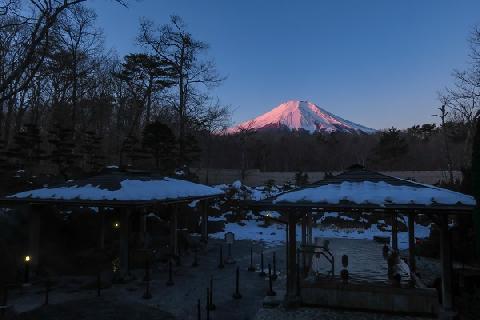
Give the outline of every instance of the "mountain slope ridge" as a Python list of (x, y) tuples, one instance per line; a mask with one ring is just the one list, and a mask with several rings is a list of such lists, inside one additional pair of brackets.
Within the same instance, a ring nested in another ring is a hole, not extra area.
[(311, 102), (295, 100), (291, 100), (281, 104), (269, 111), (251, 120), (246, 121), (238, 125), (228, 129), (229, 133), (239, 132), (241, 128), (249, 127), (253, 129), (276, 129), (287, 128), (290, 130), (305, 130), (311, 133), (316, 132), (341, 132), (374, 133), (376, 130), (344, 119), (322, 108)]

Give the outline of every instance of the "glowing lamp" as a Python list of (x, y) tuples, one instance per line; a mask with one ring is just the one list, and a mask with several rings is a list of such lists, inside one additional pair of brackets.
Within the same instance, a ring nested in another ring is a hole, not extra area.
[(29, 268), (31, 257), (28, 255), (24, 257), (24, 285), (29, 285), (29, 275), (30, 273)]
[(115, 222), (113, 226), (114, 226), (115, 229), (119, 229), (120, 225), (120, 223), (119, 222)]

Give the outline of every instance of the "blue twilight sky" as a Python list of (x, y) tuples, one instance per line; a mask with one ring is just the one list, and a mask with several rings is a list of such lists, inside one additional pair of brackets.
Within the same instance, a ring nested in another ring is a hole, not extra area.
[(468, 58), (467, 39), (473, 27), (480, 22), (480, 0), (330, 0), (188, 0), (131, 0), (128, 8), (116, 5), (110, 0), (91, 0), (89, 5), (97, 11), (99, 25), (105, 31), (106, 47), (116, 50), (121, 55), (138, 50), (135, 43), (140, 17), (146, 17), (160, 24), (166, 23), (171, 14), (181, 15), (194, 37), (210, 44), (209, 56), (215, 59), (219, 72), (229, 78), (212, 93), (234, 109), (233, 121), (237, 122), (258, 116), (284, 101), (294, 99), (311, 101), (333, 113), (352, 121), (378, 129), (394, 126), (405, 128), (414, 124), (437, 121), (434, 115), (438, 106), (437, 92), (452, 83), (451, 73), (453, 68), (464, 68)]

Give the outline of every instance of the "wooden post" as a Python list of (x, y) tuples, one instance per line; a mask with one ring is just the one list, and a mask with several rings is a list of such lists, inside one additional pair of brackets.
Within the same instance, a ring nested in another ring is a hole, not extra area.
[(307, 244), (307, 217), (305, 213), (302, 213), (301, 228), (301, 245), (304, 246)]
[(140, 232), (140, 238), (143, 249), (145, 249), (148, 247), (147, 240), (147, 210), (144, 208), (139, 211)]
[(121, 208), (120, 211), (120, 252), (119, 256), (120, 260), (120, 272), (121, 278), (125, 278), (129, 272), (129, 222), (130, 210), (126, 208)]
[(40, 232), (41, 226), (40, 215), (43, 208), (45, 207), (41, 206), (26, 205), (25, 209), (28, 215), (29, 223), (29, 236), (28, 251), (26, 255), (30, 256), (30, 271), (34, 274), (38, 274), (38, 268), (40, 260)]
[(287, 305), (292, 305), (296, 300), (296, 257), (297, 253), (296, 252), (296, 212), (289, 211), (288, 214), (288, 258), (287, 281)]
[(311, 212), (308, 212), (307, 215), (307, 243), (308, 245), (312, 245), (313, 243), (313, 216)]
[[(306, 256), (305, 251), (305, 247), (307, 244), (307, 237), (308, 239), (307, 230), (307, 216), (305, 212), (302, 212), (301, 217), (302, 217), (301, 222), (301, 248), (302, 268), (302, 274), (306, 274), (307, 257)], [(300, 265), (300, 261), (298, 261), (299, 266)]]
[[(313, 245), (313, 216), (310, 210), (307, 214), (307, 245)], [(311, 266), (312, 256), (313, 255), (311, 251), (310, 250), (307, 256), (307, 266), (306, 264), (307, 270), (309, 270)]]
[(398, 228), (397, 213), (394, 211), (393, 210), (391, 215), (392, 219), (392, 248), (394, 251), (398, 251)]
[[(288, 270), (289, 264), (289, 227), (287, 223), (285, 230), (286, 230), (286, 242), (285, 251), (285, 270), (289, 271)], [(289, 213), (288, 210), (286, 213), (288, 218)], [(285, 212), (282, 212), (282, 215), (285, 215)], [(288, 273), (286, 273), (287, 275), (288, 278)]]
[(99, 248), (100, 250), (104, 250), (105, 246), (105, 215), (104, 208), (102, 207), (98, 207), (99, 222), (99, 226), (100, 230), (99, 231)]
[(174, 206), (171, 211), (170, 224), (170, 240), (171, 252), (172, 256), (177, 257), (178, 255), (178, 231), (177, 233), (178, 225), (178, 216), (177, 218), (178, 210), (178, 205), (174, 205)]
[(442, 291), (442, 303), (443, 311), (450, 314), (453, 310), (452, 281), (451, 260), (451, 255), (450, 240), (448, 228), (448, 214), (443, 213), (439, 215), (441, 223), (440, 224), (440, 251), (441, 269)]
[(410, 212), (409, 214), (408, 212), (408, 231), (409, 253), (409, 264), (411, 275), (411, 280), (415, 279), (413, 274), (416, 272), (415, 249), (415, 236), (414, 221), (415, 217), (414, 213)]
[(203, 204), (202, 221), (202, 241), (206, 243), (208, 242), (208, 200), (204, 200)]

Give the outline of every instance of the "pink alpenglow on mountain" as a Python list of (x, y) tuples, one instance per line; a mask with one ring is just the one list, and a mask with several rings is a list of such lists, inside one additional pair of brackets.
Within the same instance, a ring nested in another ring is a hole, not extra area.
[(318, 132), (325, 132), (329, 133), (334, 132), (368, 133), (374, 133), (376, 130), (352, 122), (339, 117), (319, 107), (315, 104), (307, 101), (299, 101), (293, 100), (281, 104), (270, 111), (254, 119), (242, 123), (234, 127), (228, 129), (228, 133), (234, 133), (239, 132), (241, 128), (246, 128), (259, 130), (268, 129), (278, 129), (301, 130), (305, 130), (311, 133)]

